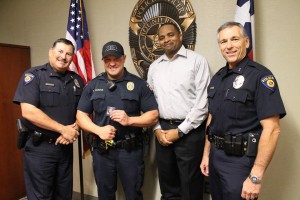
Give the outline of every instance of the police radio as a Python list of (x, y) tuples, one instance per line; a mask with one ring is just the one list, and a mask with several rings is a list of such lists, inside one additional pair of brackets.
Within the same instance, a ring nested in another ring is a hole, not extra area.
[(114, 91), (116, 88), (117, 87), (114, 81), (108, 80), (107, 81), (107, 87), (110, 91)]

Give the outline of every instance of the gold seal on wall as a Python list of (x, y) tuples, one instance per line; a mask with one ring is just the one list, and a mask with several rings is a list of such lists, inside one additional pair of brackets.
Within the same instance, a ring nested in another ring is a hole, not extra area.
[(194, 50), (196, 39), (196, 23), (195, 21), (196, 17), (192, 7), (188, 0), (139, 0), (135, 6), (132, 12), (129, 24), (129, 43), (133, 62), (139, 74), (143, 79), (147, 79), (147, 74), (150, 64), (164, 53), (158, 42), (158, 38), (157, 31), (161, 24), (168, 23), (172, 23), (179, 27), (183, 35), (183, 44), (186, 48)]

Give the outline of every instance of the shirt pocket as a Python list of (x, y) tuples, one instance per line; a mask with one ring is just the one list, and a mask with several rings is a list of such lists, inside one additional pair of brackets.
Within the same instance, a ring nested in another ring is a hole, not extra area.
[(106, 112), (105, 99), (105, 93), (95, 92), (94, 92), (91, 97), (90, 99), (93, 105), (94, 111), (98, 113)]
[(210, 89), (212, 90), (209, 90), (207, 94), (208, 100), (208, 107), (210, 111), (210, 112), (214, 112), (214, 108), (215, 108), (213, 101), (213, 99), (216, 93), (216, 90)]
[(59, 87), (49, 86), (45, 85), (41, 85), (43, 86), (40, 86), (40, 104), (43, 106), (51, 107), (56, 106), (58, 106), (60, 102), (60, 92), (61, 94)]
[(75, 92), (74, 93), (75, 101), (75, 105), (78, 105), (78, 103), (80, 99), (82, 93), (82, 89), (81, 88), (77, 88)]
[(248, 95), (246, 91), (238, 90), (232, 90), (226, 93), (228, 94), (224, 96), (224, 104), (223, 108), (226, 115), (232, 118), (237, 119), (247, 117), (246, 114), (247, 106), (246, 104)]
[(127, 114), (130, 113), (139, 113), (140, 109), (139, 104), (139, 98), (137, 94), (131, 93), (123, 93), (121, 96), (121, 97), (123, 104), (123, 109)]

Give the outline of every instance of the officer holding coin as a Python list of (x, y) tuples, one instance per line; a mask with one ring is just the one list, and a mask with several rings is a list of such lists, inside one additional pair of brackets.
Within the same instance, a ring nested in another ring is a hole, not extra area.
[[(114, 200), (117, 187), (117, 175), (119, 176), (125, 193), (126, 199), (137, 200), (143, 199), (141, 188), (143, 184), (144, 172), (144, 167), (142, 141), (142, 128), (151, 126), (158, 122), (158, 107), (153, 93), (144, 80), (128, 72), (124, 66), (126, 57), (122, 46), (117, 42), (111, 41), (104, 45), (102, 51), (102, 60), (104, 65), (105, 71), (94, 79), (85, 87), (78, 106), (77, 119), (81, 127), (86, 131), (92, 133), (87, 137), (92, 149), (94, 172), (95, 178), (98, 189), (98, 199)], [(93, 119), (89, 117), (92, 113)]]

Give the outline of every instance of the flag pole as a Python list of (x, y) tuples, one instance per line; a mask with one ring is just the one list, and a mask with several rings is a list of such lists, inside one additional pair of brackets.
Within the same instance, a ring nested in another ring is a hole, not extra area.
[(82, 141), (81, 143), (82, 139), (81, 140), (82, 136), (82, 129), (80, 132), (80, 136), (78, 138), (78, 150), (79, 168), (80, 182), (80, 186), (81, 200), (84, 200), (84, 193), (83, 178), (83, 174), (82, 159)]
[[(68, 20), (66, 36), (66, 39), (69, 39), (73, 44), (75, 48), (74, 54), (73, 61), (69, 67), (69, 70), (73, 71), (80, 75), (86, 85), (90, 81), (95, 77), (95, 73), (93, 64), (91, 51), (87, 24), (86, 17), (83, 0), (70, 0), (70, 3)], [(80, 130), (81, 135), (78, 138), (78, 152), (79, 166), (80, 186), (81, 200), (84, 200), (83, 172), (82, 160), (84, 157), (82, 153), (82, 145), (85, 152), (85, 145), (86, 141), (84, 139), (82, 135), (84, 131)]]

